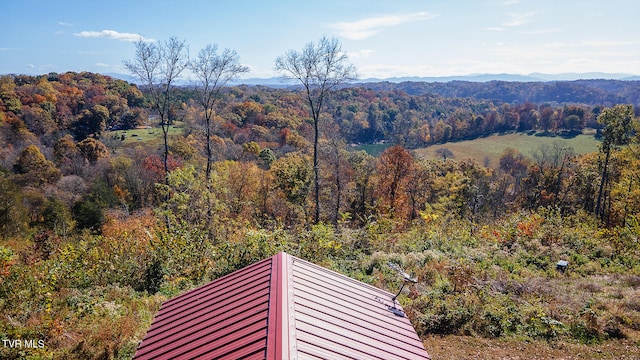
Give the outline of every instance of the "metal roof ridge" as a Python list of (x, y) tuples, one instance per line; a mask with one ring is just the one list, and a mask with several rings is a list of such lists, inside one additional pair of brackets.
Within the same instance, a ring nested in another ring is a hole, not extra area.
[(267, 333), (267, 359), (297, 359), (295, 329), (295, 317), (293, 293), (293, 283), (292, 264), (296, 258), (285, 252), (280, 252), (272, 257), (272, 265), (270, 289), (269, 309)]

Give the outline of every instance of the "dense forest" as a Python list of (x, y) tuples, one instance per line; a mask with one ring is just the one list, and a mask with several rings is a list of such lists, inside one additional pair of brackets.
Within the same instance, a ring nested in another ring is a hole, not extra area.
[(542, 82), (518, 82), (496, 81), (479, 82), (453, 81), (444, 83), (434, 82), (405, 82), (397, 84), (387, 83), (371, 84), (373, 90), (389, 90), (394, 89), (401, 90), (410, 95), (419, 95), (427, 93), (435, 94), (449, 98), (455, 97), (496, 100), (509, 103), (521, 103), (530, 102), (538, 104), (550, 103), (555, 104), (579, 104), (611, 106), (622, 103), (631, 104), (637, 107), (640, 103), (640, 81), (606, 80), (595, 80), (558, 81)]
[[(392, 260), (418, 276), (420, 282), (399, 297), (420, 336), (459, 335), (592, 345), (618, 341), (637, 350), (640, 343), (640, 93), (638, 82), (592, 80), (544, 83), (379, 83), (344, 86), (331, 94), (322, 113), (319, 146), (319, 222), (313, 221), (313, 124), (301, 89), (241, 85), (221, 89), (210, 123), (206, 126), (197, 88), (184, 86), (172, 90), (165, 123), (160, 123), (150, 89), (99, 74), (71, 72), (38, 76), (1, 75), (0, 79), (0, 334), (10, 339), (42, 339), (47, 346), (20, 351), (0, 347), (0, 358), (127, 358), (132, 355), (161, 302), (177, 294), (283, 250), (393, 292), (400, 282), (384, 264)], [(540, 148), (533, 158), (509, 148), (492, 167), (466, 159), (425, 160), (416, 156), (411, 149), (505, 132), (536, 132), (546, 136), (580, 134), (586, 128), (595, 128), (601, 141), (600, 151), (578, 156), (568, 147)], [(353, 145), (386, 141), (390, 145), (379, 157), (355, 150)], [(555, 262), (568, 259), (571, 268), (566, 274), (555, 271)], [(161, 135), (168, 126), (166, 150)]]

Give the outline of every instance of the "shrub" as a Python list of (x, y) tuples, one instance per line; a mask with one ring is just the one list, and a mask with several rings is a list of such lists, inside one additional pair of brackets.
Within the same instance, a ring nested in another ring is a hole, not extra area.
[(81, 229), (88, 229), (98, 233), (105, 220), (104, 210), (105, 206), (101, 201), (94, 197), (87, 197), (76, 203), (73, 207), (74, 218), (77, 224), (77, 227)]
[(216, 246), (214, 250), (217, 255), (217, 259), (211, 277), (216, 278), (225, 275), (276, 254), (277, 252), (287, 250), (287, 235), (284, 231), (278, 230), (271, 232), (264, 230), (250, 230), (245, 233), (243, 238), (237, 240), (231, 239)]
[(527, 310), (524, 316), (524, 321), (521, 327), (523, 333), (533, 338), (542, 339), (549, 341), (556, 341), (566, 330), (566, 326), (561, 322), (547, 315), (544, 308), (538, 304)]
[(343, 253), (343, 248), (342, 243), (335, 233), (334, 227), (320, 222), (319, 224), (313, 225), (309, 231), (304, 232), (299, 235), (299, 243), (298, 248), (299, 256), (306, 259), (311, 260), (317, 263), (322, 263), (329, 259), (340, 257)]
[(146, 291), (151, 294), (155, 294), (159, 291), (164, 277), (164, 273), (163, 269), (162, 264), (159, 259), (154, 259), (147, 267), (145, 270), (144, 282), (143, 285), (142, 290)]
[(577, 315), (570, 327), (570, 332), (573, 338), (585, 344), (593, 344), (600, 343), (603, 339), (603, 338), (600, 326), (598, 322), (598, 316), (592, 306), (592, 302), (588, 301)]
[(416, 330), (419, 335), (436, 334), (446, 335), (449, 334), (457, 334), (461, 335), (470, 333), (468, 325), (481, 308), (477, 297), (470, 292), (455, 294), (448, 294), (438, 291), (430, 291), (412, 303), (412, 311), (418, 311)]

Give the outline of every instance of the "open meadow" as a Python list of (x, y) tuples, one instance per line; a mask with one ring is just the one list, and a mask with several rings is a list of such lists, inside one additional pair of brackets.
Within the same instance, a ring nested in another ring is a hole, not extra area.
[[(135, 146), (142, 143), (146, 145), (157, 145), (162, 143), (163, 133), (159, 125), (153, 126), (143, 126), (133, 129), (106, 131), (103, 138), (115, 141), (120, 141), (119, 145), (126, 146)], [(168, 136), (181, 135), (183, 130), (181, 123), (177, 123), (168, 127)]]
[(539, 133), (533, 134), (517, 132), (519, 133), (496, 134), (471, 140), (466, 140), (434, 145), (427, 147), (414, 150), (420, 157), (426, 159), (442, 159), (438, 152), (441, 149), (445, 148), (450, 150), (453, 154), (453, 159), (460, 160), (467, 158), (473, 159), (480, 164), (485, 164), (487, 160), (490, 167), (497, 167), (499, 164), (499, 159), (505, 149), (512, 148), (517, 150), (524, 155), (531, 158), (542, 147), (550, 147), (557, 143), (561, 144), (572, 149), (574, 153), (581, 154), (593, 152), (597, 152), (600, 141), (595, 138), (595, 131), (590, 130), (572, 137), (550, 136), (544, 136)]

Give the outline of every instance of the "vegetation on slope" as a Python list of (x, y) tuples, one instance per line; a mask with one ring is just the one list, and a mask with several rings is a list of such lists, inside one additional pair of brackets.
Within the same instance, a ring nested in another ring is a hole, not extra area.
[[(5, 339), (43, 340), (44, 346), (31, 349), (0, 348), (0, 358), (130, 358), (163, 300), (283, 250), (395, 293), (401, 281), (385, 264), (391, 260), (420, 279), (398, 298), (427, 345), (435, 336), (470, 335), (512, 343), (532, 342), (577, 349), (611, 347), (619, 354), (635, 353), (640, 345), (640, 243), (640, 168), (638, 122), (630, 106), (503, 104), (353, 88), (341, 89), (329, 103), (320, 145), (322, 222), (314, 225), (310, 151), (312, 128), (301, 98), (295, 90), (240, 87), (226, 89), (214, 120), (212, 175), (206, 179), (201, 116), (189, 89), (178, 89), (169, 139), (168, 174), (163, 165), (161, 142), (150, 133), (159, 132), (142, 93), (135, 86), (100, 75), (66, 73), (38, 77), (6, 76), (0, 78), (0, 310), (0, 334)], [(557, 132), (581, 129), (589, 124), (600, 129), (604, 146), (593, 152), (572, 151), (566, 144), (536, 148), (529, 156), (518, 146), (504, 150), (490, 166), (466, 158), (422, 159), (406, 148), (489, 134), (499, 129)], [(406, 146), (390, 146), (377, 157), (351, 150), (346, 143), (380, 138)], [(560, 274), (554, 266), (560, 259), (569, 261), (569, 271)], [(140, 125), (152, 127), (133, 131), (116, 130)], [(131, 140), (136, 131), (143, 140)]]

